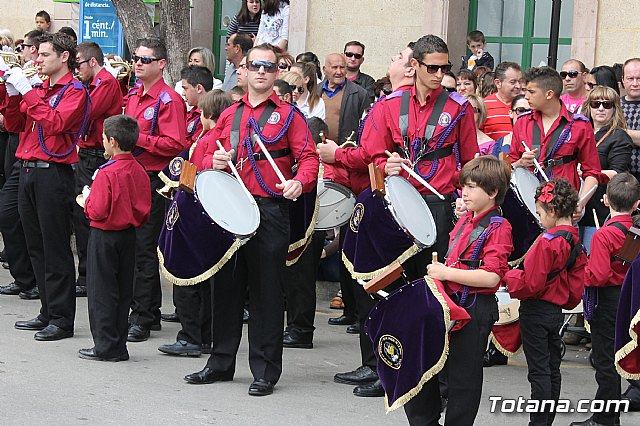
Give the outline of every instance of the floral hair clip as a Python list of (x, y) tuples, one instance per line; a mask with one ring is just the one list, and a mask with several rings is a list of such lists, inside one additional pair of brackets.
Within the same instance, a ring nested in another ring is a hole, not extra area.
[(553, 191), (555, 187), (554, 183), (550, 182), (549, 182), (541, 189), (541, 193), (538, 197), (538, 201), (546, 203), (551, 203), (549, 202), (553, 201), (554, 197)]

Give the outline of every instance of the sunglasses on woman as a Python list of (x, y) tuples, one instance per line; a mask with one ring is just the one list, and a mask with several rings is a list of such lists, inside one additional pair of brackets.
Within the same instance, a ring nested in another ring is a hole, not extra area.
[(278, 68), (278, 64), (268, 61), (262, 61), (255, 60), (247, 62), (247, 67), (248, 71), (258, 72), (262, 66), (266, 73), (275, 73)]
[(609, 109), (613, 108), (613, 102), (611, 101), (591, 101), (589, 105), (593, 109), (599, 109), (601, 105), (604, 109)]
[(278, 68), (282, 70), (289, 70), (290, 68), (290, 66), (286, 63), (283, 62), (278, 64)]
[(304, 88), (305, 87), (301, 86), (292, 85), (291, 84), (289, 85), (293, 92), (297, 92), (296, 91), (300, 94), (304, 93)]
[(531, 109), (522, 107), (516, 107), (518, 108), (513, 108), (512, 111), (516, 112), (516, 114), (520, 115), (525, 113), (531, 111)]

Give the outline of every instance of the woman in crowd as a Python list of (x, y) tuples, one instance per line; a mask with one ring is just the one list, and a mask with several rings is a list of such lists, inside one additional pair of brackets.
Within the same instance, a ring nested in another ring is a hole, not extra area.
[(228, 38), (237, 33), (243, 33), (250, 34), (252, 38), (255, 38), (258, 32), (261, 19), (261, 4), (260, 0), (242, 0), (242, 4), (239, 12), (232, 19), (227, 28), (227, 38)]
[(283, 51), (287, 51), (289, 27), (289, 0), (264, 0), (258, 33), (255, 39), (254, 45), (259, 45), (264, 43), (268, 43), (278, 47)]
[(375, 94), (377, 99), (383, 96), (387, 96), (393, 92), (391, 84), (389, 78), (385, 76), (379, 79), (375, 82), (374, 89)]
[[(517, 95), (512, 102), (509, 115), (514, 125), (519, 115), (526, 113), (531, 111), (530, 106), (524, 95)], [(509, 134), (496, 140), (492, 153), (493, 156), (498, 156), (500, 152), (507, 154), (509, 153), (512, 140), (512, 133)]]
[(311, 52), (306, 52), (299, 54), (296, 58), (296, 63), (307, 63), (309, 62), (314, 64), (316, 68), (317, 77), (317, 81), (319, 84), (323, 80), (322, 76), (321, 67), (319, 59), (315, 53)]
[(475, 74), (471, 71), (467, 69), (463, 69), (458, 72), (456, 79), (456, 88), (458, 93), (465, 96), (468, 94), (477, 94), (477, 80)]
[(473, 93), (467, 93), (465, 96), (469, 101), (471, 107), (473, 108), (475, 121), (477, 138), (480, 151), (480, 155), (487, 155), (492, 153), (493, 148), (495, 141), (481, 131), (479, 127), (483, 124), (486, 119), (486, 108), (482, 99)]
[(485, 98), (490, 95), (497, 92), (497, 88), (494, 81), (495, 79), (495, 73), (491, 71), (485, 73), (478, 79), (479, 83), (479, 86), (477, 91), (480, 97)]
[(291, 55), (287, 53), (284, 53), (278, 56), (278, 78), (282, 78), (280, 77), (291, 70), (292, 63), (293, 64), (294, 63), (294, 59)]
[[(324, 102), (319, 96), (317, 92), (317, 84), (315, 78), (315, 65), (310, 64), (303, 64), (302, 68), (298, 68), (282, 76), (283, 80), (290, 84), (293, 92), (293, 103), (297, 105), (304, 114), (306, 118), (316, 117), (324, 120), (325, 116), (325, 106)], [(299, 70), (303, 72), (296, 72)]]
[[(196, 65), (206, 67), (214, 74), (215, 72), (215, 59), (211, 50), (205, 47), (195, 47), (190, 49), (187, 55), (187, 66)], [(221, 89), (223, 82), (213, 76), (213, 86), (212, 90), (217, 89)], [(174, 90), (181, 95), (183, 94), (182, 81), (179, 79), (176, 83)]]
[(620, 94), (615, 72), (612, 67), (606, 66), (598, 66), (591, 69), (585, 80), (585, 86), (588, 91), (592, 90), (596, 86), (601, 86), (610, 87), (616, 91), (616, 93)]

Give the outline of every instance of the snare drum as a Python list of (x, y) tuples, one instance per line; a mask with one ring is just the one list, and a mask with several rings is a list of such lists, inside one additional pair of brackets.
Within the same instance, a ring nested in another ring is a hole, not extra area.
[(496, 296), (498, 300), (498, 308), (499, 318), (495, 325), (505, 325), (513, 323), (519, 320), (519, 311), (520, 301), (517, 299), (512, 299), (509, 294), (505, 288), (501, 288), (496, 292)]
[(318, 198), (319, 206), (315, 230), (320, 231), (324, 231), (339, 227), (347, 223), (352, 213), (356, 202), (356, 198), (353, 192), (348, 188), (329, 180), (320, 180), (318, 186)]

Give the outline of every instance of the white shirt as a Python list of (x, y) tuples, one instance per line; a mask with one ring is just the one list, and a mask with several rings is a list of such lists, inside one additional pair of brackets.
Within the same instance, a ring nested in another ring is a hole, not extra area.
[(309, 93), (307, 90), (307, 96), (304, 102), (301, 106), (299, 105), (300, 110), (302, 111), (307, 119), (312, 117), (316, 117), (324, 120), (326, 116), (325, 104), (323, 99), (319, 99), (319, 101), (316, 105), (312, 111), (310, 111), (309, 98)]
[(262, 14), (255, 45), (259, 45), (265, 43), (276, 45), (284, 40), (288, 40), (289, 24), (289, 4), (281, 1), (278, 12), (272, 16), (267, 15), (263, 12)]

